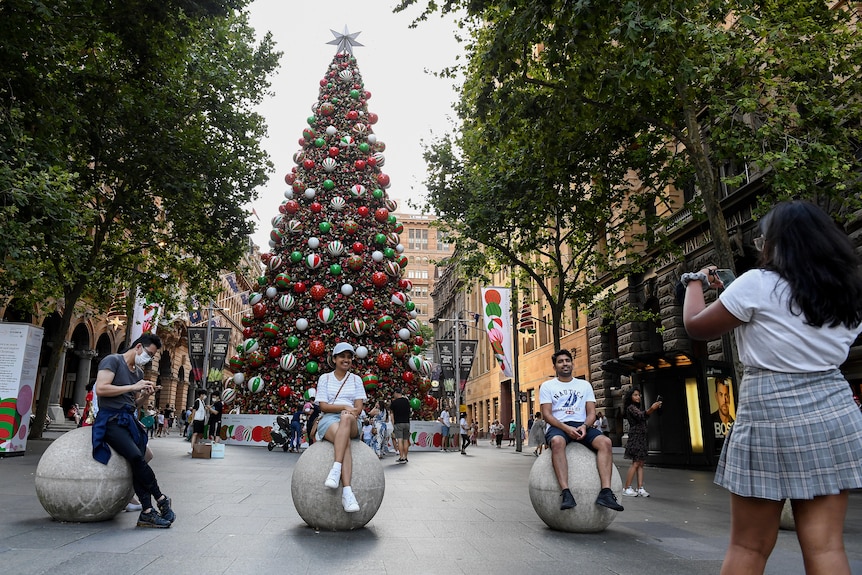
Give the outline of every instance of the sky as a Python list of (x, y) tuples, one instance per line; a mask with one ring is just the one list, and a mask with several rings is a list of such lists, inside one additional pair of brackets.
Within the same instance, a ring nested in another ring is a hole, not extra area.
[(250, 23), (261, 36), (269, 30), (273, 35), (277, 50), (283, 52), (279, 68), (271, 79), (273, 96), (267, 97), (257, 109), (266, 119), (269, 133), (263, 144), (275, 166), (268, 183), (258, 189), (259, 198), (248, 206), (254, 208), (261, 220), (253, 239), (264, 251), (268, 250), (270, 223), (284, 197), (284, 177), (294, 165), (292, 158), (318, 95), (319, 83), (337, 49), (326, 43), (335, 38), (330, 30), (342, 33), (346, 24), (350, 33), (361, 32), (355, 39), (365, 46), (352, 49), (366, 88), (371, 94), (367, 109), (380, 117), (373, 131), (386, 145), (386, 173), (391, 176), (392, 185), (388, 192), (398, 203), (398, 212), (418, 212), (407, 205), (407, 198), (424, 197), (426, 173), (422, 144), (452, 129), (454, 114), (452, 107), (457, 98), (453, 80), (435, 77), (431, 73), (463, 61), (456, 58), (464, 52), (455, 39), (453, 18), (433, 16), (413, 30), (408, 26), (420, 12), (420, 5), (400, 14), (392, 14), (395, 0), (374, 0), (369, 2), (336, 0), (321, 2), (309, 0), (255, 0), (249, 7)]

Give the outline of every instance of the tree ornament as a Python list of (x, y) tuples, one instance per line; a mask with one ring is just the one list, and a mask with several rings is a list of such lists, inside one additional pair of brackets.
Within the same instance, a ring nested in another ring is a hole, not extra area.
[(316, 269), (320, 266), (322, 261), (319, 255), (312, 253), (307, 256), (305, 260), (306, 266), (307, 268), (312, 270)]
[(346, 206), (346, 201), (343, 197), (339, 196), (334, 196), (330, 202), (330, 206), (333, 210), (338, 211), (342, 211)]
[(249, 296), (249, 304), (253, 306), (254, 306), (261, 302), (263, 298), (263, 294), (256, 292), (252, 292)]
[(325, 352), (326, 347), (323, 341), (319, 340), (314, 340), (309, 343), (309, 353), (314, 356), (322, 356)]
[(390, 178), (387, 174), (381, 173), (376, 178), (378, 185), (384, 189), (390, 188)]
[(366, 192), (365, 186), (358, 184), (351, 187), (350, 190), (351, 197), (357, 199), (363, 198)]
[(319, 284), (315, 284), (310, 288), (309, 292), (311, 296), (314, 301), (322, 301), (326, 297), (327, 293), (327, 289), (323, 285)]
[(348, 220), (344, 222), (343, 227), (344, 230), (347, 234), (352, 235), (358, 232), (359, 228), (358, 223), (352, 220)]
[(300, 338), (296, 336), (291, 335), (286, 338), (285, 341), (290, 349), (295, 349), (299, 346), (300, 342)]
[(320, 202), (314, 201), (309, 205), (309, 209), (310, 209), (312, 213), (321, 213), (321, 212), (323, 208), (322, 204)]
[(374, 242), (379, 245), (385, 245), (387, 241), (386, 235), (382, 233), (377, 233), (374, 237)]
[(278, 393), (281, 398), (286, 398), (291, 395), (291, 388), (287, 385), (281, 385), (278, 389)]
[(262, 302), (252, 306), (252, 312), (255, 318), (259, 319), (264, 317), (266, 313), (266, 306)]
[(289, 274), (285, 273), (279, 273), (276, 277), (275, 282), (277, 288), (282, 289), (288, 289), (291, 284), (291, 279)]
[(352, 285), (350, 284), (342, 284), (341, 288), (340, 289), (341, 293), (345, 296), (350, 296), (354, 293), (354, 289)]
[(386, 222), (389, 215), (388, 209), (384, 208), (379, 208), (375, 210), (374, 217), (378, 222), (382, 223)]
[(342, 266), (339, 264), (331, 264), (329, 267), (329, 271), (331, 275), (336, 276), (340, 276), (342, 273)]
[(376, 390), (379, 383), (379, 379), (377, 375), (373, 374), (367, 374), (362, 378), (364, 389), (368, 392)]
[(318, 227), (321, 232), (325, 234), (330, 232), (332, 228), (332, 224), (328, 221), (324, 221), (319, 224)]
[(366, 206), (360, 206), (357, 210), (358, 215), (364, 218), (368, 217), (370, 213), (370, 209)]
[(410, 334), (409, 330), (405, 328), (402, 328), (398, 330), (398, 335), (400, 339), (405, 341), (409, 339), (410, 338)]
[(420, 409), (422, 404), (420, 400), (414, 397), (409, 399), (410, 407), (414, 410), (418, 410)]
[(246, 361), (247, 365), (252, 368), (256, 368), (260, 367), (264, 363), (266, 359), (263, 353), (259, 351), (254, 351), (247, 354)]
[(362, 307), (367, 311), (369, 311), (373, 310), (375, 306), (374, 301), (373, 299), (369, 298), (364, 298), (362, 302), (361, 303)]
[(406, 326), (410, 333), (414, 335), (418, 334), (421, 330), (421, 326), (420, 322), (414, 319), (412, 319), (407, 322)]
[(376, 250), (372, 253), (372, 260), (377, 263), (379, 263), (383, 262), (385, 258), (385, 255), (382, 251)]
[(369, 351), (367, 347), (363, 346), (357, 346), (356, 349), (356, 357), (360, 359), (365, 359), (368, 355)]
[(363, 267), (364, 263), (363, 258), (357, 255), (351, 255), (347, 260), (347, 264), (348, 268), (354, 271), (358, 271)]
[(281, 369), (288, 372), (294, 370), (297, 365), (297, 360), (293, 352), (281, 357), (279, 364)]
[(267, 322), (262, 329), (264, 335), (270, 337), (276, 337), (279, 332), (279, 326), (272, 322)]
[(280, 309), (284, 311), (288, 311), (294, 307), (295, 303), (294, 297), (290, 294), (284, 294), (277, 299), (277, 304)]
[(382, 316), (377, 319), (377, 326), (379, 330), (386, 331), (390, 331), (393, 326), (393, 317), (387, 314)]
[(322, 166), (326, 172), (332, 172), (337, 168), (337, 163), (335, 159), (331, 157), (326, 157), (322, 162)]
[(233, 380), (236, 385), (242, 385), (245, 381), (245, 374), (241, 372), (239, 372), (234, 374), (233, 379)]
[(372, 283), (376, 288), (382, 288), (388, 283), (388, 278), (386, 274), (382, 272), (374, 272), (371, 277)]
[(352, 334), (356, 336), (360, 336), (364, 334), (367, 328), (366, 322), (358, 318), (351, 321), (349, 325), (349, 329)]
[(290, 254), (289, 258), (291, 262), (295, 264), (296, 263), (300, 262), (303, 258), (303, 254), (299, 251), (292, 251)]
[(275, 286), (271, 286), (267, 288), (265, 293), (266, 297), (270, 299), (274, 299), (278, 294), (278, 290)]
[(270, 347), (269, 347), (267, 351), (267, 355), (268, 357), (273, 359), (277, 358), (281, 356), (281, 350), (280, 346), (274, 345)]
[(227, 387), (223, 390), (221, 394), (221, 398), (223, 403), (228, 404), (232, 404), (236, 396), (236, 392), (234, 388)]
[(249, 391), (255, 394), (259, 393), (264, 390), (265, 384), (263, 378), (259, 376), (255, 376), (248, 380), (248, 387)]
[(308, 329), (309, 325), (309, 323), (307, 319), (303, 318), (300, 318), (296, 320), (295, 324), (296, 328), (300, 331), (304, 331)]
[(411, 301), (407, 301), (404, 306), (407, 311), (409, 312), (414, 310), (415, 308), (415, 303)]
[(407, 301), (407, 296), (402, 292), (394, 292), (391, 297), (390, 300), (393, 304), (401, 306), (405, 305)]
[(323, 307), (317, 314), (318, 320), (324, 324), (328, 324), (333, 322), (335, 318), (335, 313), (332, 309), (328, 307)]
[(305, 366), (305, 368), (306, 372), (310, 374), (314, 374), (318, 373), (319, 369), (319, 365), (318, 362), (314, 361), (308, 361)]

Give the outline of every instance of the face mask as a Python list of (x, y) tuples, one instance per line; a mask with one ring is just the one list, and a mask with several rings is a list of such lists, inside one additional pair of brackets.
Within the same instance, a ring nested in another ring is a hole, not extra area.
[(146, 350), (143, 350), (141, 354), (135, 356), (135, 364), (140, 367), (142, 367), (149, 363), (153, 359)]

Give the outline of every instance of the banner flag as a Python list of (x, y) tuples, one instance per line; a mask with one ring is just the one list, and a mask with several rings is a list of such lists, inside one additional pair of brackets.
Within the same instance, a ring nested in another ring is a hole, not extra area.
[(511, 293), (509, 288), (495, 287), (488, 287), (481, 290), (482, 295), (483, 315), (484, 322), (483, 327), (488, 335), (492, 350), (504, 374), (509, 377), (514, 377), (513, 364), (513, 358), (511, 314)]
[(148, 301), (148, 298), (144, 298), (139, 291), (135, 303), (132, 323), (129, 328), (130, 330), (130, 343), (134, 343), (143, 333), (147, 333), (156, 334), (158, 320), (161, 309), (161, 304)]
[(217, 370), (219, 374), (216, 381), (221, 381), (221, 372), (224, 366), (230, 345), (231, 328), (224, 328), (218, 327), (211, 329), (212, 341), (210, 345), (210, 371)]
[(230, 288), (234, 294), (238, 293), (239, 289), (236, 280), (236, 274), (232, 272), (226, 276), (226, 280)]
[(436, 340), (437, 356), (441, 370), (441, 383), (446, 391), (454, 391), (455, 371), (455, 358), (454, 356), (455, 344), (454, 340)]
[(531, 334), (536, 333), (535, 322), (532, 316), (532, 309), (531, 305), (525, 302), (521, 308), (518, 329), (521, 333), (527, 333)]
[(186, 329), (188, 333), (189, 357), (192, 369), (193, 380), (197, 383), (203, 382), (203, 375), (207, 327), (190, 327)]
[(460, 362), (459, 376), (460, 382), (460, 390), (463, 392), (475, 358), (476, 350), (478, 346), (478, 340), (460, 340), (459, 358)]

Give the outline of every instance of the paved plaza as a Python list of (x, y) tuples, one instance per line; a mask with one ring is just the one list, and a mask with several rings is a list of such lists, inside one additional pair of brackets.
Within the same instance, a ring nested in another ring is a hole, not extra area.
[[(150, 441), (156, 456), (152, 463), (164, 492), (171, 496), (178, 519), (170, 530), (136, 529), (137, 513), (122, 513), (110, 522), (69, 525), (53, 521), (41, 507), (35, 494), (34, 477), (39, 458), (51, 441), (30, 441), (26, 456), (0, 459), (0, 565), (6, 574), (175, 574), (347, 573), (354, 574), (533, 574), (579, 574), (684, 575), (717, 573), (727, 544), (729, 527), (728, 495), (712, 483), (713, 472), (646, 468), (646, 487), (652, 495), (649, 499), (618, 497), (626, 509), (603, 533), (585, 535), (556, 532), (547, 528), (533, 511), (526, 486), (534, 458), (531, 447), (518, 454), (513, 448), (495, 449), (483, 440), (467, 454), (434, 452), (412, 453), (408, 465), (396, 465), (394, 456), (383, 460), (387, 489), (378, 513), (365, 528), (350, 532), (316, 532), (305, 525), (295, 511), (290, 494), (290, 476), (299, 455), (249, 447), (227, 446), (225, 460), (193, 460), (186, 454), (190, 445), (175, 435)], [(766, 573), (785, 575), (804, 573), (795, 533), (781, 531)], [(845, 534), (853, 573), (862, 574), (862, 492), (852, 493)], [(614, 460), (623, 476), (629, 466), (617, 448)]]

